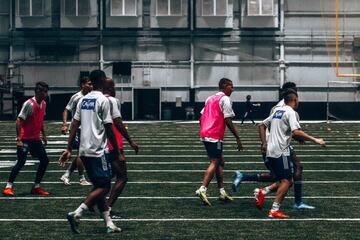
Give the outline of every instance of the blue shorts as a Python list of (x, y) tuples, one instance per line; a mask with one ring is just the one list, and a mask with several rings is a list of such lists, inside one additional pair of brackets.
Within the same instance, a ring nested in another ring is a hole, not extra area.
[(276, 180), (291, 179), (293, 178), (293, 174), (294, 172), (292, 156), (285, 156), (283, 155), (278, 158), (275, 158), (267, 157), (267, 165), (274, 176)]
[(223, 153), (223, 142), (219, 142), (221, 141), (215, 143), (211, 142), (208, 142), (204, 141), (203, 143), (207, 152), (208, 157), (211, 159), (218, 159), (222, 157)]
[(88, 176), (94, 187), (99, 188), (110, 188), (111, 184), (111, 167), (104, 155), (104, 156), (100, 157), (86, 157), (82, 156), (81, 159), (83, 163), (86, 170)]
[(81, 131), (79, 128), (77, 131), (74, 139), (71, 143), (72, 150), (73, 149), (78, 150), (80, 145)]

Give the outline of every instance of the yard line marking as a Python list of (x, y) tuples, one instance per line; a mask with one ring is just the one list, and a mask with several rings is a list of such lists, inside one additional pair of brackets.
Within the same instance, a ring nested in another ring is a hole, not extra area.
[[(201, 173), (205, 172), (205, 169), (199, 170), (194, 170), (190, 169), (186, 170), (182, 170), (176, 169), (177, 170), (169, 169), (163, 169), (149, 170), (143, 169), (145, 170), (127, 170), (128, 172), (132, 172), (136, 173), (140, 172), (141, 173), (180, 173), (184, 172), (191, 173), (196, 173), (200, 172)], [(305, 172), (360, 172), (360, 169), (355, 170), (353, 169), (348, 169), (338, 170), (340, 169), (332, 170), (333, 169), (325, 170), (312, 170), (306, 169), (302, 171)], [(253, 169), (249, 170), (242, 170), (242, 172), (266, 172), (269, 170), (265, 169)], [(65, 171), (63, 170), (48, 170), (45, 172), (50, 173), (62, 173)], [(38, 171), (32, 170), (21, 170), (22, 173), (35, 173)], [(233, 172), (239, 169), (226, 169), (228, 170), (224, 170), (224, 172)], [(10, 173), (10, 170), (0, 170), (0, 173)]]
[[(202, 182), (200, 181), (137, 181), (133, 182), (127, 182), (127, 184), (199, 184)], [(345, 184), (360, 183), (360, 181), (302, 181), (303, 184)], [(64, 184), (63, 182), (59, 180), (60, 181), (43, 181), (40, 183), (45, 184)], [(33, 184), (33, 181), (16, 181), (16, 184)], [(251, 181), (247, 181), (245, 182), (240, 183), (243, 184), (252, 184), (257, 183), (259, 182)], [(77, 181), (73, 181), (71, 185), (75, 185), (79, 184)], [(225, 184), (232, 184), (232, 182), (230, 181), (224, 181)], [(216, 182), (214, 179), (211, 183), (211, 184), (215, 184)], [(0, 184), (5, 184), (8, 182), (0, 182)], [(114, 183), (114, 181), (111, 182)]]
[[(112, 221), (117, 222), (359, 222), (360, 218), (289, 218), (285, 219), (263, 218), (158, 218), (160, 219), (154, 218), (131, 218), (127, 219), (112, 219)], [(0, 219), (0, 222), (67, 222), (67, 219)], [(82, 222), (102, 222), (102, 219), (87, 219), (83, 218), (85, 219), (81, 219)]]
[[(65, 200), (84, 199), (86, 198), (85, 194), (84, 196), (79, 196), (49, 197), (0, 197), (0, 200)], [(151, 196), (153, 197), (143, 196), (132, 196), (128, 197), (119, 197), (119, 199), (128, 199), (132, 200), (136, 199), (147, 200), (174, 200), (195, 199), (199, 199), (199, 197), (193, 196), (195, 197), (188, 196), (190, 197), (170, 197), (166, 196), (162, 197), (157, 197)], [(360, 199), (360, 196), (304, 196), (301, 198), (308, 199)], [(254, 199), (254, 197), (252, 196), (231, 196), (235, 199)], [(276, 198), (275, 197), (275, 196), (270, 196), (266, 198), (272, 199)], [(209, 199), (218, 199), (218, 197), (209, 197)], [(292, 199), (295, 197), (289, 196), (285, 198)]]

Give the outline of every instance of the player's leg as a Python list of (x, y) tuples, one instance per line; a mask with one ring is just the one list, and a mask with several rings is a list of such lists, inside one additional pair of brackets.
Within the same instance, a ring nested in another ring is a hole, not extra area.
[(225, 166), (224, 156), (222, 155), (219, 162), (218, 166), (215, 173), (217, 182), (217, 184), (219, 191), (219, 200), (224, 202), (233, 201), (233, 198), (225, 191), (224, 184), (224, 180), (223, 182), (224, 176), (224, 164)]
[(9, 178), (7, 183), (4, 189), (3, 190), (3, 195), (8, 196), (15, 196), (15, 194), (13, 188), (13, 184), (18, 174), (24, 165), (26, 161), (29, 150), (29, 146), (27, 141), (24, 140), (23, 142), (23, 146), (21, 147), (17, 147), (17, 159), (16, 163), (11, 170)]
[(30, 152), (33, 152), (35, 156), (37, 156), (40, 162), (37, 170), (35, 178), (33, 187), (31, 191), (32, 194), (47, 195), (49, 195), (49, 192), (45, 191), (41, 186), (40, 188), (40, 184), (46, 171), (49, 161), (46, 151), (41, 141), (36, 141), (31, 143), (30, 148)]

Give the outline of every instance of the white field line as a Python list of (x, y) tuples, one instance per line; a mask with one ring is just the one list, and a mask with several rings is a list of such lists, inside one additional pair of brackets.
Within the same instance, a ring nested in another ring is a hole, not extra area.
[[(135, 182), (127, 182), (127, 184), (180, 184), (178, 185), (185, 184), (201, 184), (201, 182), (191, 181), (142, 181), (139, 181)], [(360, 181), (302, 181), (303, 184), (349, 184), (360, 183)], [(63, 182), (59, 180), (60, 181), (43, 181), (40, 183), (45, 184), (59, 184), (63, 185)], [(15, 184), (33, 184), (33, 181), (16, 181)], [(243, 182), (240, 184), (253, 184), (258, 182), (249, 181), (247, 182)], [(74, 185), (76, 185), (80, 184), (76, 181), (70, 182)], [(223, 182), (226, 184), (230, 184), (233, 182), (227, 181)], [(211, 184), (215, 184), (217, 182), (213, 181), (212, 180)], [(8, 182), (0, 182), (0, 184), (5, 184)], [(111, 182), (114, 183), (114, 182), (115, 181)]]
[[(360, 149), (324, 149), (318, 148), (320, 149), (296, 149), (296, 151), (297, 153), (302, 152), (360, 152)], [(175, 150), (171, 149), (160, 149), (160, 152), (175, 152), (173, 151), (180, 152), (204, 152), (204, 149), (179, 149)], [(241, 152), (259, 152), (259, 149), (253, 149), (251, 150), (244, 150)], [(234, 149), (225, 149), (224, 152), (238, 152), (238, 150)], [(359, 142), (360, 144), (360, 141)]]
[[(261, 218), (158, 218), (160, 219), (154, 218), (130, 218), (128, 219), (113, 219), (114, 222), (360, 222), (360, 218), (293, 218), (283, 219)], [(0, 219), (0, 222), (67, 222), (67, 219)], [(102, 222), (102, 219), (81, 219), (82, 222)]]
[[(199, 197), (193, 196), (188, 196), (184, 197), (184, 196), (179, 197), (159, 196), (150, 196), (152, 197), (144, 196), (132, 196), (128, 197), (119, 197), (119, 199), (130, 200), (184, 200), (199, 199)], [(10, 197), (0, 197), (0, 200), (70, 200), (83, 199), (87, 196), (83, 195), (85, 196), (71, 196), (53, 197), (49, 196), (45, 197)], [(360, 196), (304, 196), (301, 198), (308, 199), (332, 199), (330, 200), (337, 199), (360, 199)], [(231, 196), (235, 199), (254, 199), (254, 197), (252, 196)], [(268, 196), (267, 199), (273, 199), (276, 197), (274, 196)], [(210, 199), (218, 199), (218, 197), (207, 197)], [(294, 199), (294, 197), (290, 196), (285, 197), (289, 199)]]
[[(163, 170), (165, 169), (160, 170), (156, 169), (156, 170), (151, 169), (153, 170), (127, 170), (128, 172), (139, 173), (185, 173), (183, 172), (190, 173), (201, 173), (205, 172), (206, 169), (198, 170), (179, 170), (181, 169), (173, 170)], [(331, 173), (331, 172), (356, 173), (360, 172), (360, 169), (356, 170), (351, 169), (351, 170), (347, 169), (339, 170), (340, 169), (332, 170), (310, 170), (306, 169), (302, 171), (305, 172), (311, 172), (316, 173), (323, 172), (327, 172)], [(269, 170), (264, 169), (252, 169), (250, 170), (242, 170), (242, 172), (265, 172)], [(50, 173), (64, 173), (64, 170), (48, 170), (45, 172)], [(23, 170), (20, 172), (25, 173), (36, 173), (36, 171), (34, 170)], [(224, 170), (224, 172), (232, 172), (232, 173), (238, 169), (232, 169), (230, 170)], [(10, 173), (10, 170), (1, 170), (0, 173)]]

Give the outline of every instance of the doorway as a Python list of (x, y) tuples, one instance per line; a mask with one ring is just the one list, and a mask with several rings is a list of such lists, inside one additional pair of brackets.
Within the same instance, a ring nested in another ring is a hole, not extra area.
[(160, 105), (161, 107), (160, 100), (160, 89), (133, 89), (133, 112), (134, 120), (160, 120), (160, 111), (161, 113)]

